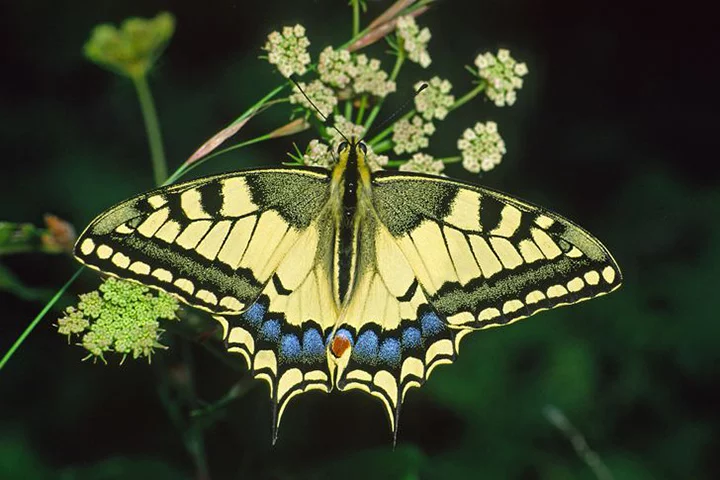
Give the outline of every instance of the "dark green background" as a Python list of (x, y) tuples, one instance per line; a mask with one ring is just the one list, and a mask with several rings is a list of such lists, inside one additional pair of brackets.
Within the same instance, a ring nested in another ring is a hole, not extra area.
[[(378, 401), (363, 394), (307, 394), (292, 402), (284, 417), (277, 447), (270, 446), (270, 412), (266, 386), (257, 382), (206, 431), (207, 454), (213, 479), (238, 478), (438, 478), (591, 479), (592, 472), (574, 453), (567, 439), (541, 415), (547, 403), (562, 409), (618, 479), (711, 478), (719, 471), (719, 324), (717, 311), (720, 264), (720, 195), (717, 164), (717, 114), (708, 101), (717, 82), (715, 38), (718, 27), (703, 23), (708, 14), (689, 1), (666, 8), (651, 2), (540, 2), (533, 0), (466, 2), (445, 0), (419, 21), (433, 30), (431, 72), (452, 80), (458, 95), (470, 85), (463, 68), (481, 51), (507, 47), (530, 67), (516, 107), (499, 109), (478, 98), (438, 125), (431, 152), (452, 156), (456, 137), (475, 121), (496, 120), (509, 148), (503, 163), (481, 182), (562, 212), (598, 236), (612, 250), (626, 277), (623, 288), (610, 296), (540, 315), (511, 327), (476, 333), (464, 341), (458, 362), (438, 369), (425, 387), (412, 391), (404, 405), (397, 448), (393, 452), (385, 418)], [(44, 212), (54, 212), (81, 228), (95, 215), (116, 202), (153, 186), (141, 116), (131, 83), (84, 61), (80, 50), (94, 24), (169, 10), (177, 16), (177, 34), (151, 77), (172, 171), (200, 144), (281, 81), (268, 63), (257, 59), (266, 34), (284, 24), (306, 24), (315, 56), (323, 45), (345, 42), (351, 28), (345, 0), (236, 2), (213, 0), (200, 2), (147, 0), (42, 2), (35, 0), (0, 4), (0, 159), (0, 220), (40, 223)], [(156, 394), (157, 376), (144, 362), (105, 365), (79, 362), (84, 353), (55, 333), (53, 312), (0, 374), (0, 479), (194, 478), (192, 465)], [(28, 285), (56, 290), (78, 266), (70, 258), (20, 254), (1, 260)], [(197, 174), (278, 163), (291, 148), (291, 139), (283, 139), (214, 160)], [(241, 376), (199, 349), (195, 351), (198, 395), (205, 400), (217, 399)], [(43, 305), (2, 295), (0, 350), (4, 351)], [(252, 121), (240, 135), (248, 139), (283, 123), (287, 112), (279, 107)], [(428, 73), (412, 65), (402, 72), (394, 106)], [(94, 288), (95, 277), (88, 273), (71, 289), (74, 295)], [(171, 349), (155, 361), (174, 365), (178, 349)], [(369, 2), (376, 14), (391, 2)], [(455, 165), (448, 174), (470, 178)], [(368, 53), (382, 55), (382, 44)]]

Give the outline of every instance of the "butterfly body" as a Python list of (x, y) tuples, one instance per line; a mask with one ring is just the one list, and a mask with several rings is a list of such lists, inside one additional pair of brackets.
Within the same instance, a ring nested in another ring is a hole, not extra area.
[(364, 145), (353, 140), (340, 147), (337, 163), (331, 171), (316, 168), (258, 169), (208, 177), (151, 191), (120, 203), (96, 218), (79, 238), (74, 252), (79, 260), (93, 268), (169, 292), (190, 305), (209, 311), (221, 325), (228, 350), (243, 355), (254, 376), (267, 380), (275, 408), (275, 432), (289, 399), (309, 390), (360, 389), (380, 399), (387, 410), (392, 430), (396, 433), (399, 410), (408, 389), (422, 385), (436, 366), (454, 361), (462, 338), (471, 331), (511, 323), (540, 311), (585, 300), (615, 290), (620, 284), (620, 270), (605, 247), (587, 232), (560, 216), (496, 191), (444, 178), (420, 174), (372, 172), (366, 162)]

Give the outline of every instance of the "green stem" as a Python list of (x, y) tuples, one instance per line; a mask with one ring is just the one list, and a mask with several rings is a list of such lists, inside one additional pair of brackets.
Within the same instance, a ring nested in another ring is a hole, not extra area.
[(28, 336), (64, 293), (78, 277), (85, 267), (80, 267), (72, 276), (51, 299), (34, 319), (16, 340), (0, 361), (0, 371)]
[(216, 151), (191, 164), (181, 166), (164, 184), (169, 184), (175, 182), (178, 178), (211, 159), (222, 154), (273, 138), (269, 133), (261, 136), (239, 143), (221, 150)]
[(472, 90), (467, 93), (462, 97), (457, 100), (449, 107), (448, 111), (452, 111), (458, 108), (472, 99), (484, 90), (487, 84), (484, 81), (479, 84)]
[(353, 23), (352, 34), (354, 38), (359, 34), (360, 28), (360, 0), (351, 0), (353, 11)]
[(363, 94), (360, 100), (360, 105), (356, 120), (354, 123), (357, 125), (360, 125), (362, 121), (367, 104), (367, 94)]
[(369, 141), (367, 143), (372, 146), (375, 145), (386, 137), (393, 132), (394, 124), (398, 121), (404, 120), (410, 118), (415, 112), (414, 108), (408, 112), (401, 117), (394, 123), (390, 125), (383, 130)]
[(372, 147), (373, 151), (377, 154), (380, 154), (391, 149), (392, 149), (393, 145), (392, 141), (388, 139)]
[(344, 113), (346, 119), (350, 122), (353, 120), (351, 120), (352, 114), (352, 105), (351, 100), (346, 100), (345, 104)]
[[(364, 125), (365, 132), (367, 133), (372, 125), (372, 124), (379, 113), (381, 109), (384, 102), (384, 98), (381, 98), (380, 100), (371, 111)], [(405, 58), (405, 53), (401, 48), (397, 53), (396, 61), (390, 76), (390, 80), (395, 81), (398, 75)]]
[(133, 78), (141, 108), (143, 116), (150, 149), (155, 185), (162, 185), (167, 177), (167, 166), (164, 151), (162, 137), (155, 107), (151, 92), (145, 75), (138, 75)]

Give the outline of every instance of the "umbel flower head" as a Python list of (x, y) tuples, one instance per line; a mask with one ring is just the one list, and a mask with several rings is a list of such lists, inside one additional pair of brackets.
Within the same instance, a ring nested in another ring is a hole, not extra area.
[(396, 85), (394, 81), (388, 79), (389, 75), (384, 71), (380, 69), (381, 62), (376, 59), (369, 59), (364, 53), (356, 56), (353, 72), (353, 89), (356, 94), (368, 93), (382, 98), (396, 91)]
[(431, 59), (427, 51), (427, 45), (431, 37), (430, 31), (427, 27), (420, 30), (412, 16), (405, 16), (397, 18), (397, 34), (407, 55), (408, 59), (419, 64), (426, 69), (431, 63)]
[(146, 74), (167, 45), (174, 32), (175, 24), (175, 19), (170, 13), (164, 12), (151, 19), (139, 18), (130, 18), (124, 21), (119, 29), (109, 24), (102, 24), (95, 27), (90, 38), (84, 45), (84, 55), (93, 62), (119, 74), (135, 78)]
[(435, 118), (442, 120), (447, 116), (449, 107), (453, 105), (455, 98), (450, 93), (452, 86), (450, 82), (435, 76), (428, 82), (417, 82), (414, 87), (416, 91), (424, 84), (427, 84), (427, 88), (419, 95), (415, 95), (414, 100), (416, 110), (427, 120), (431, 120)]
[(267, 58), (270, 63), (275, 65), (283, 76), (289, 77), (293, 74), (303, 75), (307, 70), (307, 65), (311, 62), (311, 58), (306, 48), (311, 44), (305, 34), (305, 28), (298, 24), (293, 27), (287, 25), (283, 28), (282, 33), (275, 31), (268, 35), (268, 40), (262, 49), (268, 52)]
[(109, 278), (95, 291), (81, 295), (77, 307), (66, 308), (65, 315), (57, 321), (58, 333), (69, 336), (82, 335), (81, 344), (89, 353), (88, 357), (104, 358), (104, 352), (116, 352), (123, 355), (123, 359), (130, 354), (134, 359), (142, 356), (150, 358), (155, 348), (165, 348), (158, 342), (162, 331), (159, 326), (159, 319), (176, 319), (175, 313), (179, 307), (176, 299), (168, 294), (151, 292), (149, 288), (132, 282)]
[(522, 88), (523, 84), (522, 77), (528, 73), (528, 69), (525, 63), (518, 63), (510, 54), (509, 50), (505, 49), (499, 49), (496, 56), (489, 52), (478, 55), (475, 60), (475, 64), (478, 69), (478, 76), (487, 82), (486, 94), (497, 106), (501, 107), (506, 105), (510, 106), (514, 104), (516, 100), (516, 90)]
[(393, 128), (393, 134), (392, 139), (394, 143), (393, 149), (396, 154), (409, 153), (415, 152), (429, 145), (429, 138), (435, 131), (435, 126), (430, 122), (425, 123), (420, 116), (416, 115), (410, 120), (406, 119), (402, 119), (396, 122)]
[(500, 163), (502, 159), (502, 155), (506, 153), (505, 143), (500, 136), (495, 122), (489, 122), (483, 123), (479, 122), (471, 129), (466, 129), (457, 143), (458, 148), (461, 152), (463, 161), (462, 163), (464, 168), (473, 173), (477, 173), (481, 171), (488, 171), (492, 169)]
[(331, 86), (341, 89), (347, 87), (355, 73), (356, 69), (349, 51), (344, 49), (336, 50), (328, 46), (321, 52), (318, 62), (318, 71), (321, 81)]
[(399, 168), (400, 171), (415, 172), (436, 175), (443, 175), (441, 173), (444, 169), (444, 163), (440, 160), (436, 160), (430, 155), (422, 153), (415, 153), (410, 160), (403, 164)]
[(322, 115), (328, 115), (334, 108), (338, 104), (338, 100), (331, 88), (326, 86), (321, 80), (314, 80), (309, 85), (299, 81), (300, 87), (314, 104), (320, 112), (318, 112), (296, 86), (293, 87), (293, 92), (289, 97), (290, 104), (299, 104), (309, 110), (315, 111), (315, 114), (322, 119)]

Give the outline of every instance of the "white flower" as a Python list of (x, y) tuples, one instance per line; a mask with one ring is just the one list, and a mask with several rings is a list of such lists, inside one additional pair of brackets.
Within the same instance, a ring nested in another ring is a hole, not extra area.
[(428, 146), (429, 142), (428, 137), (434, 133), (435, 129), (434, 125), (430, 122), (425, 123), (420, 116), (416, 115), (411, 120), (402, 119), (395, 123), (393, 130), (393, 135), (392, 139), (395, 145), (393, 149), (396, 154), (401, 154), (405, 152), (410, 153), (417, 151)]
[(497, 124), (494, 122), (481, 123), (477, 122), (473, 129), (466, 129), (462, 136), (457, 143), (458, 148), (461, 152), (463, 160), (463, 167), (473, 173), (477, 173), (481, 171), (488, 171), (492, 169), (500, 163), (502, 159), (502, 155), (506, 153), (505, 145), (497, 130)]
[(302, 158), (305, 165), (312, 166), (316, 166), (330, 169), (334, 163), (334, 158), (329, 146), (314, 138), (308, 145)]
[(305, 28), (298, 24), (293, 27), (287, 26), (283, 28), (282, 33), (275, 31), (268, 35), (268, 40), (262, 49), (268, 52), (267, 58), (270, 63), (276, 65), (278, 69), (283, 76), (288, 77), (295, 73), (301, 75), (307, 71), (307, 65), (312, 61), (307, 51), (310, 42), (305, 35)]
[[(296, 86), (293, 87), (294, 93), (289, 96), (289, 100), (291, 104), (299, 104), (308, 109), (314, 111), (317, 116), (322, 119), (323, 116), (327, 116), (332, 112), (338, 101), (334, 94), (333, 90), (325, 85), (319, 80), (315, 80), (307, 85), (303, 82), (299, 82), (300, 87), (315, 105), (314, 108), (310, 103)], [(315, 106), (320, 111), (319, 113), (315, 110)]]
[(521, 77), (528, 73), (528, 69), (525, 63), (517, 63), (510, 54), (509, 50), (505, 49), (499, 49), (496, 56), (488, 52), (478, 55), (475, 60), (475, 64), (478, 68), (478, 75), (487, 82), (486, 95), (498, 106), (512, 105), (515, 103), (517, 96), (516, 90), (522, 88), (523, 82)]
[(384, 166), (386, 166), (389, 160), (389, 157), (385, 155), (380, 155), (375, 153), (370, 145), (366, 145), (367, 147), (366, 161), (371, 171), (375, 171), (382, 170)]
[(388, 74), (384, 71), (380, 69), (380, 61), (376, 59), (369, 59), (364, 53), (356, 56), (354, 70), (352, 71), (353, 81), (353, 89), (357, 94), (368, 93), (380, 97), (384, 97), (388, 94), (396, 91), (396, 85), (394, 81), (388, 79)]
[(364, 136), (365, 131), (364, 126), (356, 125), (349, 121), (343, 115), (333, 115), (333, 121), (336, 129), (329, 127), (326, 129), (331, 138), (331, 143), (335, 149), (339, 144), (345, 140), (337, 130), (339, 130), (348, 139), (354, 137), (358, 140)]
[[(454, 96), (449, 93), (452, 87), (451, 83), (447, 80), (442, 80), (436, 76), (429, 81), (426, 89), (414, 97), (415, 109), (427, 120), (431, 120), (434, 118), (441, 120), (447, 116), (449, 107), (453, 104), (455, 100)], [(414, 85), (417, 91), (424, 82), (419, 82)]]
[(399, 171), (416, 172), (437, 175), (444, 175), (441, 173), (444, 169), (444, 164), (441, 160), (436, 160), (430, 155), (422, 153), (415, 153), (411, 159), (399, 167)]
[(419, 64), (426, 69), (431, 63), (431, 59), (427, 51), (427, 45), (431, 37), (431, 33), (427, 27), (420, 30), (412, 16), (404, 16), (397, 19), (397, 35), (402, 41), (402, 46), (407, 53), (408, 59)]
[(321, 80), (327, 84), (341, 89), (346, 87), (350, 82), (356, 68), (352, 60), (350, 52), (346, 50), (335, 50), (331, 47), (327, 47), (320, 53), (318, 64), (318, 72)]

